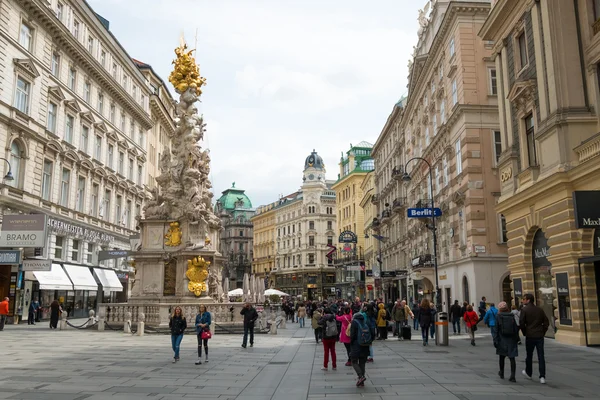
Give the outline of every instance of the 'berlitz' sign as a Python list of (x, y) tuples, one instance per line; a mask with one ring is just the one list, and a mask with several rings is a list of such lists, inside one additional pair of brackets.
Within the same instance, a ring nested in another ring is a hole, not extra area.
[(440, 208), (408, 208), (407, 213), (409, 218), (422, 218), (439, 217), (443, 214)]

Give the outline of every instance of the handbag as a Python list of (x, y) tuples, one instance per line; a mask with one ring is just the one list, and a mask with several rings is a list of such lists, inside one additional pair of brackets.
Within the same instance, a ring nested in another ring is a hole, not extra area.
[(201, 339), (205, 339), (207, 340), (212, 338), (212, 334), (209, 328), (204, 329), (201, 334)]

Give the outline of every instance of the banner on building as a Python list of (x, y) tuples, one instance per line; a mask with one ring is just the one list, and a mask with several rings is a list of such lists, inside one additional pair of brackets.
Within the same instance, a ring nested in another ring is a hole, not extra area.
[(12, 215), (3, 215), (2, 228), (0, 234), (0, 247), (19, 247), (24, 248), (35, 247), (44, 247), (46, 244), (46, 215), (42, 214), (16, 214)]

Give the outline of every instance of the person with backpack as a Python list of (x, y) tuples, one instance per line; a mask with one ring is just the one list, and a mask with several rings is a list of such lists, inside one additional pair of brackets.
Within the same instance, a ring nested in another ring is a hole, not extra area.
[(352, 316), (351, 309), (346, 306), (343, 310), (343, 314), (335, 317), (341, 323), (340, 336), (340, 341), (344, 344), (347, 353), (348, 359), (345, 365), (347, 366), (351, 366), (351, 360), (350, 356), (351, 352), (350, 339), (350, 328), (352, 320)]
[(379, 303), (378, 308), (379, 309), (377, 315), (376, 324), (379, 331), (379, 340), (386, 340), (388, 332), (387, 325), (387, 318), (388, 314), (383, 303)]
[(319, 339), (323, 338), (322, 337), (322, 329), (320, 325), (319, 326), (319, 321), (322, 316), (322, 315), (319, 310), (320, 309), (315, 309), (312, 314), (312, 317), (311, 324), (314, 331), (315, 339), (317, 344), (319, 343)]
[(372, 328), (370, 328), (365, 318), (365, 313), (359, 312), (354, 314), (351, 325), (350, 339), (351, 341), (351, 355), (352, 365), (357, 375), (356, 387), (364, 387), (364, 383), (366, 379), (366, 364), (369, 353), (369, 347), (372, 343), (375, 332)]
[(495, 318), (498, 312), (498, 309), (496, 308), (494, 303), (491, 303), (489, 308), (485, 314), (484, 319), (484, 323), (489, 327), (491, 331), (492, 337), (494, 336), (494, 332), (496, 328), (496, 318)]
[(419, 323), (422, 332), (423, 346), (428, 346), (428, 340), (430, 328), (433, 320), (432, 315), (432, 309), (430, 303), (428, 299), (423, 299), (419, 308)]
[[(375, 339), (377, 331), (378, 331), (376, 323), (376, 315), (375, 308), (374, 304), (369, 304), (365, 303), (363, 307), (362, 312), (364, 314), (365, 320), (372, 332), (374, 332), (373, 339)], [(374, 362), (374, 355), (373, 346), (372, 343), (369, 347), (369, 356), (367, 359), (367, 363), (371, 363)]]
[(518, 355), (518, 332), (519, 328), (514, 317), (509, 308), (506, 302), (499, 302), (499, 312), (495, 315), (496, 325), (496, 329), (492, 331), (494, 347), (496, 348), (496, 353), (499, 357), (499, 370), (498, 374), (501, 379), (504, 379), (504, 374), (505, 358), (509, 357), (511, 372), (509, 379), (510, 382), (516, 382), (515, 376), (516, 370), (516, 363), (515, 359)]
[(323, 315), (318, 322), (322, 326), (323, 334), (322, 340), (324, 351), (324, 363), (321, 370), (326, 371), (328, 370), (329, 356), (331, 353), (332, 369), (334, 372), (337, 368), (335, 345), (339, 335), (336, 318), (329, 308), (325, 308)]
[(477, 329), (477, 325), (479, 321), (477, 314), (473, 309), (473, 305), (467, 305), (465, 314), (463, 315), (463, 319), (468, 329), (468, 332), (471, 337), (471, 345), (475, 347), (475, 333)]
[(430, 333), (431, 339), (435, 339), (434, 338), (436, 331), (436, 327), (435, 325), (437, 310), (435, 307), (436, 306), (431, 305), (430, 312), (431, 312), (432, 322), (430, 326)]

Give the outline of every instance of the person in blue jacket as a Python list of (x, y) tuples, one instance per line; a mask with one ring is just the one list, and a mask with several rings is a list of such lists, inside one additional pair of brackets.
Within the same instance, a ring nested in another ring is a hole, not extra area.
[(202, 339), (202, 332), (210, 330), (211, 318), (211, 314), (207, 310), (206, 305), (200, 305), (199, 312), (196, 316), (195, 323), (196, 330), (198, 343), (198, 359), (195, 365), (201, 365), (202, 349), (202, 345), (204, 346), (205, 354), (205, 362), (208, 362), (208, 339)]
[(492, 337), (494, 337), (494, 333), (496, 329), (496, 316), (498, 313), (498, 309), (496, 308), (494, 303), (491, 303), (489, 308), (485, 314), (485, 315), (483, 319), (486, 326), (490, 327), (491, 331)]

